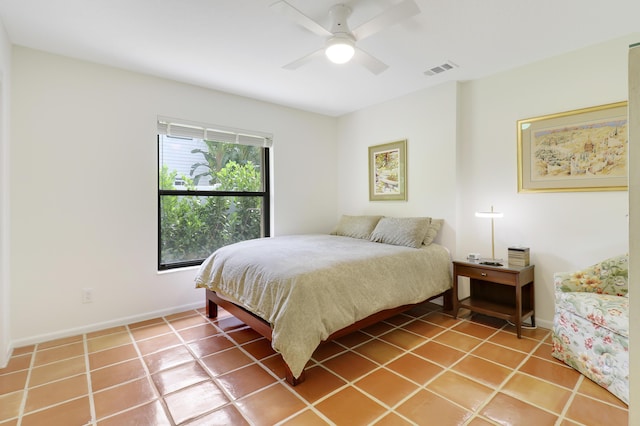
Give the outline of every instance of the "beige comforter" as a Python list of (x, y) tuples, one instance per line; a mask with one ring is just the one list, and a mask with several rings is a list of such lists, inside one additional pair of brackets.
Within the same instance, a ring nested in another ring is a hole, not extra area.
[(347, 237), (328, 235), (293, 235), (245, 241), (221, 248), (204, 261), (196, 278), (196, 286), (210, 289), (242, 306), (270, 323), (273, 329), (272, 347), (280, 353), (295, 377), (299, 376), (319, 343), (332, 333), (374, 313), (407, 304), (420, 302), (451, 288), (450, 259), (448, 251), (436, 243), (419, 249), (385, 244)]

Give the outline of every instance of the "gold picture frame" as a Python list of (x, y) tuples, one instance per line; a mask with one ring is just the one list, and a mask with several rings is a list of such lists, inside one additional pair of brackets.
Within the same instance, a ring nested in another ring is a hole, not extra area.
[(615, 191), (622, 191), (628, 189), (628, 127), (627, 102), (625, 101), (521, 120), (517, 121), (518, 141), (518, 192)]
[(369, 147), (369, 197), (370, 201), (407, 200), (407, 174), (406, 176), (407, 140), (393, 142)]

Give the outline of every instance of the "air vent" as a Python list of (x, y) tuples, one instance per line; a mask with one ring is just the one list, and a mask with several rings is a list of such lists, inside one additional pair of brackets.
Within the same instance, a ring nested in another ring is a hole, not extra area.
[(428, 76), (432, 76), (437, 75), (458, 67), (456, 64), (450, 61), (446, 61), (446, 62), (440, 65), (432, 67), (423, 73)]

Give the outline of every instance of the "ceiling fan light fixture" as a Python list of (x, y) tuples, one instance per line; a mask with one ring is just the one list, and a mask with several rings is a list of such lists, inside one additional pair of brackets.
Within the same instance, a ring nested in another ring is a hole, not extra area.
[(343, 64), (349, 62), (353, 58), (355, 51), (355, 44), (353, 40), (347, 36), (337, 35), (327, 41), (325, 52), (328, 59), (335, 64)]

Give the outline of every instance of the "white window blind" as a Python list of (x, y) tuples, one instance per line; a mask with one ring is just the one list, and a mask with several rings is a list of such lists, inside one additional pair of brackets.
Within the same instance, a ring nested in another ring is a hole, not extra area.
[(158, 133), (170, 136), (199, 139), (228, 143), (266, 147), (273, 147), (272, 135), (261, 132), (244, 130), (193, 122), (179, 120), (163, 117), (158, 117), (157, 128)]

